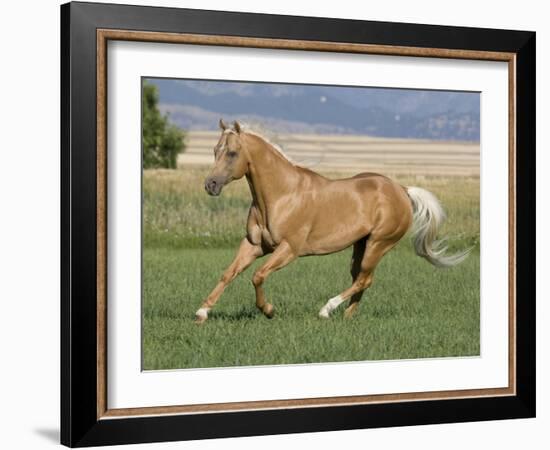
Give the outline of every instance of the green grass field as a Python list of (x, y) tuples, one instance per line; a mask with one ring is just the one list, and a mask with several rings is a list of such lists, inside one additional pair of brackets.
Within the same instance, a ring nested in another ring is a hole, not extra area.
[(415, 255), (407, 237), (383, 259), (377, 270), (373, 286), (366, 292), (356, 315), (350, 320), (342, 319), (343, 305), (327, 321), (317, 318), (318, 311), (327, 300), (348, 287), (351, 281), (349, 273), (350, 249), (328, 256), (301, 258), (270, 277), (265, 285), (267, 296), (276, 308), (275, 318), (268, 320), (256, 309), (251, 277), (254, 270), (263, 260), (259, 260), (229, 286), (203, 326), (193, 324), (195, 312), (230, 262), (243, 235), (250, 199), (246, 182), (242, 180), (227, 187), (220, 198), (209, 197), (202, 188), (206, 170), (144, 171), (143, 244), (143, 366), (144, 370), (252, 365), (463, 356), (479, 355), (479, 180), (475, 178), (398, 178), (402, 184), (425, 187), (435, 193), (443, 202), (449, 217), (444, 233), (449, 234), (451, 248), (475, 247), (464, 264), (448, 270), (437, 269)]

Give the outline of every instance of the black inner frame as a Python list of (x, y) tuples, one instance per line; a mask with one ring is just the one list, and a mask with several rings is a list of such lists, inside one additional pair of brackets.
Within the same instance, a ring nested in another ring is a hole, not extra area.
[[(322, 431), (531, 417), (535, 416), (535, 90), (535, 32), (303, 17), (89, 3), (69, 3), (61, 6), (61, 353), (61, 443), (68, 446), (84, 446)], [(516, 396), (509, 396), (287, 409), (104, 419), (97, 420), (97, 307), (96, 146), (96, 32), (98, 28), (286, 39), (505, 52), (516, 53), (516, 351)]]

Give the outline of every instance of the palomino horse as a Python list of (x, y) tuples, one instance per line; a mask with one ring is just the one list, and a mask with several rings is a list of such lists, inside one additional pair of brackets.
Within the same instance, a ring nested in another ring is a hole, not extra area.
[(372, 284), (374, 271), (383, 256), (394, 247), (412, 226), (415, 252), (437, 267), (450, 267), (460, 262), (467, 256), (468, 251), (453, 255), (445, 255), (446, 246), (435, 237), (445, 217), (443, 210), (435, 196), (426, 190), (415, 187), (404, 187), (384, 176), (373, 173), (361, 173), (351, 178), (331, 180), (311, 170), (293, 164), (278, 147), (260, 135), (244, 128), (236, 121), (231, 129), (220, 119), (221, 136), (214, 150), (215, 164), (204, 185), (209, 195), (218, 196), (224, 185), (246, 176), (253, 200), (248, 215), (246, 236), (242, 241), (235, 258), (223, 274), (219, 282), (195, 314), (198, 324), (204, 321), (228, 284), (259, 257), (270, 253), (270, 258), (254, 273), (252, 280), (256, 293), (256, 306), (269, 318), (273, 317), (274, 307), (266, 301), (263, 285), (269, 275), (287, 265), (300, 256), (331, 254), (353, 245), (351, 269), (352, 283), (349, 288), (329, 300), (320, 310), (319, 316), (325, 318), (344, 301), (350, 299), (344, 315), (350, 317), (356, 309), (364, 291)]

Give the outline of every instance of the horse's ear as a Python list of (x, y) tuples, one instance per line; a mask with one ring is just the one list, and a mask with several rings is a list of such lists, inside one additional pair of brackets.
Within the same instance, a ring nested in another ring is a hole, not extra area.
[(241, 126), (238, 121), (234, 121), (233, 126), (234, 124), (234, 130), (238, 133), (242, 132), (241, 131)]
[(222, 131), (225, 131), (228, 127), (226, 123), (224, 122), (222, 118), (220, 118), (219, 122), (219, 126)]

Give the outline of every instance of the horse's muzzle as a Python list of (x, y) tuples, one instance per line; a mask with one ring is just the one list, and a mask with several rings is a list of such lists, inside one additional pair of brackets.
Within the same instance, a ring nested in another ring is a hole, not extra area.
[(205, 183), (205, 189), (209, 195), (214, 196), (218, 196), (221, 192), (224, 185), (226, 181), (223, 177), (214, 176), (206, 178)]

